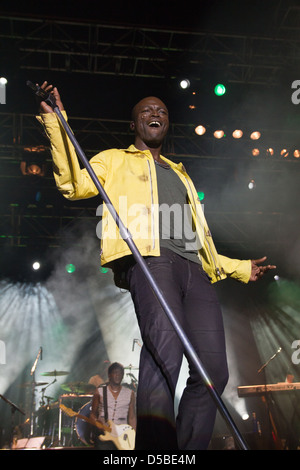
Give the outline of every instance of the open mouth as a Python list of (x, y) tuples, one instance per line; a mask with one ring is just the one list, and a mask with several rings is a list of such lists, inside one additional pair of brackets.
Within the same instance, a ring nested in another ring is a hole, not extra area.
[(150, 128), (151, 127), (157, 127), (155, 128), (160, 127), (161, 127), (161, 123), (158, 121), (152, 121), (148, 124)]

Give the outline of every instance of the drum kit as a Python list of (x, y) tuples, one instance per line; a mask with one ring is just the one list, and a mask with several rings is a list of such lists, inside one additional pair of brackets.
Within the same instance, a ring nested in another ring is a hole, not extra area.
[[(45, 382), (30, 382), (22, 384), (22, 387), (32, 387), (32, 410), (30, 420), (29, 418), (22, 424), (17, 426), (23, 437), (28, 434), (27, 438), (37, 436), (45, 438), (44, 443), (44, 448), (65, 447), (93, 446), (93, 439), (94, 431), (92, 426), (84, 417), (89, 418), (91, 412), (92, 400), (93, 395), (96, 388), (91, 384), (83, 382), (71, 382), (65, 383), (60, 386), (63, 392), (56, 401), (51, 397), (46, 394), (46, 390), (57, 381), (57, 377), (68, 375), (69, 371), (60, 371), (54, 370), (40, 374), (44, 377), (53, 377), (54, 379), (51, 383)], [(123, 368), (129, 370), (126, 374), (132, 383), (126, 385), (134, 390), (137, 388), (137, 380), (132, 372), (136, 367), (130, 365)], [(35, 410), (34, 397), (35, 391), (37, 387), (42, 387), (39, 408)], [(16, 406), (16, 409), (24, 415), (26, 414)], [(73, 414), (68, 414), (63, 410), (70, 410)], [(10, 404), (13, 405), (9, 400), (5, 400)]]
[(83, 382), (72, 382), (61, 384), (62, 393), (55, 402), (52, 397), (45, 395), (46, 389), (56, 381), (56, 377), (68, 375), (69, 371), (53, 371), (42, 373), (41, 375), (45, 377), (54, 377), (54, 381), (49, 384), (41, 390), (42, 396), (40, 402), (40, 406), (36, 412), (35, 426), (36, 426), (35, 434), (41, 436), (46, 436), (48, 439), (48, 447), (66, 446), (69, 447), (79, 446), (83, 444), (88, 445), (92, 443), (85, 440), (85, 443), (81, 438), (81, 433), (78, 431), (79, 427), (76, 418), (70, 418), (63, 413), (61, 407), (62, 403), (75, 411), (79, 411), (84, 404), (90, 403), (94, 392), (94, 386)]

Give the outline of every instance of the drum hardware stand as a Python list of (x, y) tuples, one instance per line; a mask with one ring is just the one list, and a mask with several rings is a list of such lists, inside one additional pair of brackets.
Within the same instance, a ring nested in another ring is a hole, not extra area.
[[(60, 446), (64, 446), (65, 444), (66, 443), (62, 441), (62, 417), (63, 415), (62, 408), (61, 408), (63, 396), (60, 396), (59, 399), (59, 413), (58, 432), (58, 445)], [(72, 416), (70, 430), (71, 428), (70, 436), (68, 441), (70, 445), (71, 446), (72, 446), (74, 433), (75, 423), (75, 417), (74, 419)], [(73, 405), (71, 405), (72, 410), (73, 409)], [(75, 396), (72, 396), (72, 400), (74, 397)]]
[[(57, 371), (55, 369), (54, 374), (54, 380), (41, 390), (42, 392), (41, 405), (42, 407), (45, 403), (44, 398), (48, 399), (47, 400), (47, 406), (49, 406), (49, 401), (53, 398), (51, 397), (45, 396), (44, 394), (47, 388), (57, 382), (57, 377), (56, 373)], [(51, 431), (51, 440), (49, 446), (48, 445), (49, 449), (53, 445), (54, 441), (55, 430), (55, 427), (53, 424), (53, 427)], [(59, 418), (60, 420), (60, 416), (59, 414)]]
[(40, 347), (39, 351), (33, 365), (31, 369), (30, 375), (32, 376), (32, 392), (31, 403), (30, 424), (30, 437), (34, 436), (35, 428), (34, 418), (35, 404), (35, 384), (36, 386), (35, 377), (35, 372), (39, 358), (42, 359), (42, 347)]
[(53, 381), (43, 388), (41, 389), (42, 395), (40, 403), (40, 406), (46, 405), (45, 404), (44, 398), (46, 398), (48, 403), (46, 404), (49, 405), (49, 401), (53, 398), (51, 397), (45, 396), (45, 392), (47, 388), (54, 384), (56, 381), (57, 383), (56, 374), (55, 377)]
[(131, 235), (128, 230), (124, 225), (86, 157), (69, 126), (56, 103), (55, 97), (38, 86), (27, 80), (27, 85), (33, 90), (40, 100), (45, 101), (50, 105), (58, 117), (63, 127), (75, 149), (78, 156), (89, 174), (97, 189), (101, 197), (105, 203), (119, 230), (122, 238), (127, 244), (131, 251), (136, 261), (140, 266), (156, 297), (171, 323), (180, 339), (189, 358), (194, 364), (200, 375), (207, 389), (215, 403), (220, 413), (226, 422), (231, 431), (236, 442), (241, 450), (248, 450), (248, 446), (243, 439), (233, 420), (210, 378), (197, 355), (197, 354), (168, 304), (165, 300), (161, 291), (157, 285), (145, 261), (134, 242)]
[(135, 374), (130, 373), (126, 373), (126, 375), (130, 378), (131, 382), (130, 387), (134, 390), (136, 390), (138, 385), (138, 381), (134, 375)]
[(62, 444), (61, 438), (62, 432), (62, 411), (61, 406), (60, 406), (62, 402), (62, 398), (60, 397), (59, 397), (59, 414), (58, 431), (58, 445), (61, 446)]

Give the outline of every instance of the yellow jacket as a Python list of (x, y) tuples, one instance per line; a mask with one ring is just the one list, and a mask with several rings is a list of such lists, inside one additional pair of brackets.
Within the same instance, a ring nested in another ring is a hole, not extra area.
[[(130, 232), (135, 243), (142, 256), (160, 256), (158, 217), (159, 210), (157, 184), (155, 164), (150, 151), (139, 151), (133, 144), (127, 149), (112, 149), (104, 151), (96, 155), (90, 160), (90, 164), (123, 222)], [(54, 167), (54, 177), (59, 190), (68, 200), (75, 200), (94, 197), (98, 192), (86, 169), (81, 169), (74, 148), (55, 113), (42, 114), (38, 119), (43, 125), (50, 140)], [(218, 254), (202, 210), (201, 204), (194, 186), (181, 163), (177, 164), (161, 156), (173, 169), (186, 187), (194, 225), (200, 242), (200, 248), (198, 253), (204, 269), (213, 283), (229, 276), (242, 282), (248, 283), (251, 272), (251, 260), (242, 260), (232, 259)], [(101, 228), (101, 262), (103, 266), (132, 253), (126, 242), (122, 239), (109, 211), (105, 205), (98, 210), (97, 215), (102, 215)], [(99, 237), (99, 226), (96, 231)], [(66, 120), (67, 115), (63, 112)]]

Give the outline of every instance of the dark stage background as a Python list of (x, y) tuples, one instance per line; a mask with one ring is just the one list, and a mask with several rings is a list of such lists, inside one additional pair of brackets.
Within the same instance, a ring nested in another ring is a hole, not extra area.
[[(239, 398), (237, 386), (284, 382), (289, 372), (299, 382), (299, 273), (299, 184), (300, 168), (299, 149), (299, 109), (296, 80), (300, 80), (299, 34), (300, 30), (300, 7), (297, 1), (216, 1), (181, 2), (152, 0), (147, 6), (133, 2), (61, 2), (54, 7), (33, 2), (10, 2), (0, 7), (0, 75), (7, 78), (6, 88), (2, 88), (0, 114), (0, 393), (26, 412), (25, 417), (16, 411), (13, 423), (21, 426), (29, 415), (32, 397), (30, 370), (41, 346), (44, 354), (37, 364), (34, 380), (47, 384), (36, 387), (34, 396), (37, 410), (43, 405), (43, 392), (54, 409), (67, 384), (86, 381), (97, 373), (105, 374), (106, 361), (119, 361), (132, 368), (126, 369), (125, 380), (130, 384), (129, 372), (138, 377), (140, 337), (129, 295), (113, 286), (111, 273), (101, 271), (96, 211), (100, 198), (70, 203), (55, 190), (48, 143), (35, 117), (37, 109), (33, 94), (26, 85), (27, 80), (40, 83), (45, 80), (59, 87), (75, 135), (88, 157), (110, 147), (127, 147), (132, 141), (129, 125), (131, 109), (138, 100), (147, 95), (159, 96), (169, 106), (171, 125), (163, 154), (177, 162), (182, 161), (200, 193), (204, 193), (203, 202), (206, 216), (219, 253), (236, 258), (259, 258), (265, 255), (278, 268), (259, 283), (244, 286), (228, 279), (216, 286), (224, 312), (230, 373), (230, 381), (224, 394), (224, 400), (236, 423), (253, 447), (274, 448), (269, 410), (284, 444), (291, 434), (297, 437), (299, 395), (274, 393), (266, 405), (258, 396)], [(1, 447), (10, 440), (11, 408), (4, 400), (0, 400)], [(223, 420), (218, 416), (213, 441), (214, 448), (221, 448), (230, 434)], [(45, 171), (43, 176), (23, 175), (20, 162), (37, 164)], [(225, 84), (226, 94), (215, 96), (214, 88), (217, 83)], [(280, 347), (280, 352), (259, 375), (258, 370)], [(260, 423), (263, 435), (260, 439), (253, 422), (253, 412)], [(183, 90), (178, 86), (182, 77), (190, 80), (190, 88)], [(207, 128), (205, 135), (195, 135), (194, 128), (201, 124)], [(231, 136), (235, 129), (243, 129), (243, 137), (237, 141)], [(216, 129), (224, 129), (225, 136), (218, 140), (212, 136)], [(261, 131), (261, 138), (253, 142), (249, 136), (252, 131)], [(42, 375), (55, 370), (67, 373), (56, 377)], [(36, 259), (42, 267), (34, 272), (30, 266)], [(186, 375), (184, 366), (178, 392), (182, 389)], [(76, 270), (70, 274), (64, 267), (71, 263)], [(252, 191), (247, 186), (252, 179), (256, 185)], [(257, 157), (252, 155), (253, 147), (261, 151)]]

